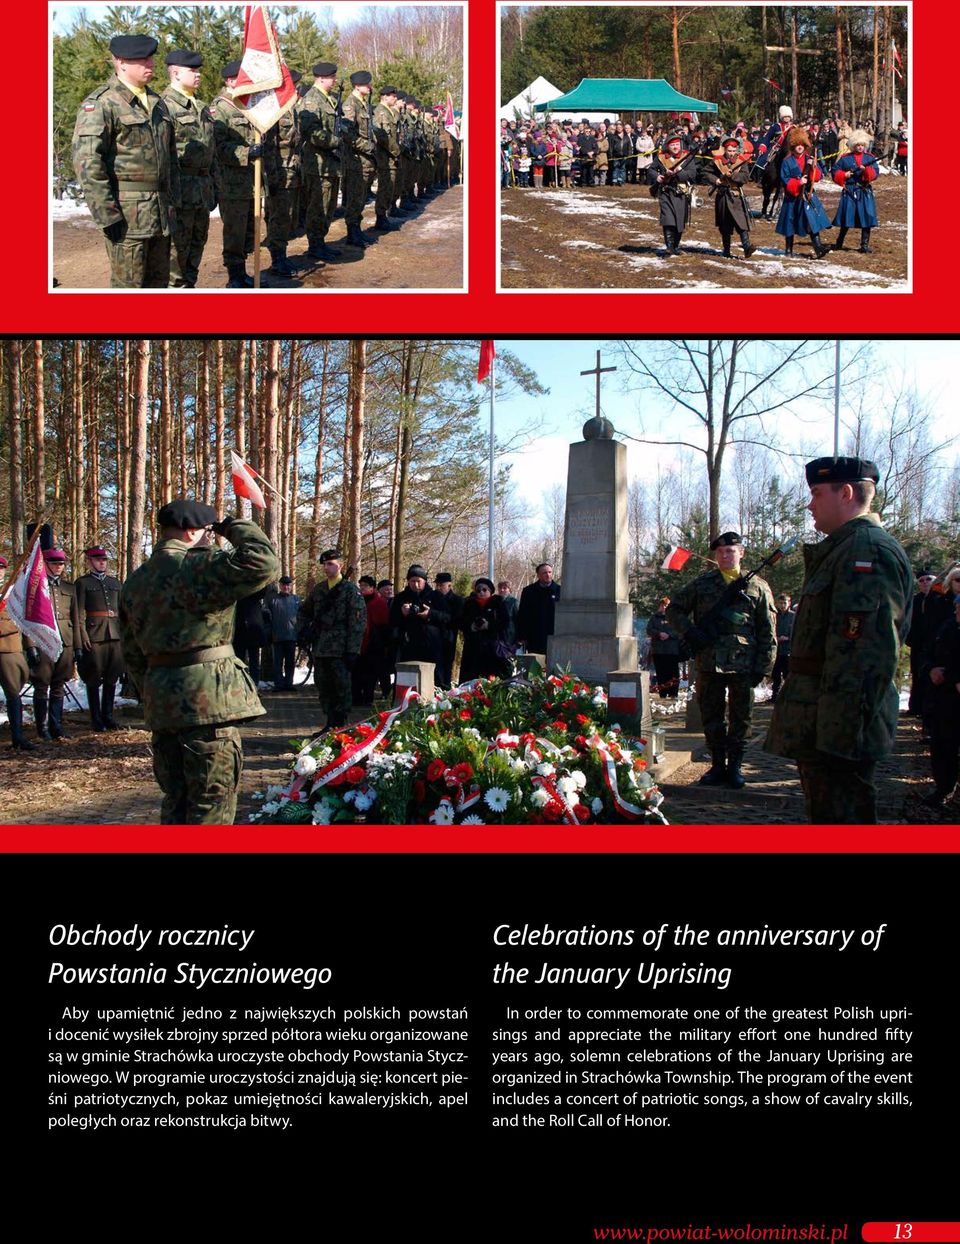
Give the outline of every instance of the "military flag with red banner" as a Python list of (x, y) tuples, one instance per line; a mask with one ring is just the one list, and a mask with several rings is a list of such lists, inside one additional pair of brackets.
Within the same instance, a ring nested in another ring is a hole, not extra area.
[(448, 90), (443, 121), (444, 127), (454, 138), (459, 140), (459, 133), (456, 121), (451, 93)]
[(260, 133), (265, 133), (295, 104), (297, 96), (296, 86), (280, 51), (276, 30), (264, 5), (246, 6), (242, 59), (236, 84), (232, 89), (233, 100)]
[(4, 594), (3, 603), (8, 614), (31, 645), (39, 649), (53, 661), (57, 661), (64, 648), (49, 587), (45, 562), (42, 553), (40, 541), (36, 540), (30, 553)]
[(490, 373), (495, 355), (495, 349), (493, 340), (482, 340), (481, 343), (477, 379), (478, 383), (482, 383)]

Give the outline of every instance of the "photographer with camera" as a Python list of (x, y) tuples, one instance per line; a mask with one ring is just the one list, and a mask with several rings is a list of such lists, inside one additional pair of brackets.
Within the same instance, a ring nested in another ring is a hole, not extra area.
[(428, 586), (426, 570), (421, 564), (413, 564), (408, 569), (405, 588), (392, 599), (390, 613), (390, 623), (397, 640), (397, 661), (424, 661), (435, 666), (443, 661), (443, 645), (449, 622), (449, 614), (446, 601), (442, 594)]
[(458, 624), (465, 636), (460, 671), (460, 682), (468, 682), (476, 678), (494, 675), (503, 678), (508, 678), (513, 670), (506, 641), (510, 623), (507, 612), (501, 597), (495, 594), (494, 584), (490, 579), (481, 577), (475, 580), (472, 595), (465, 600)]

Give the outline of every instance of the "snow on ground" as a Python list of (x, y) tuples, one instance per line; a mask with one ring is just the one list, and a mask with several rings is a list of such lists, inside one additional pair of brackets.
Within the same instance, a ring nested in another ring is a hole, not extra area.
[(78, 202), (70, 198), (63, 198), (51, 200), (51, 216), (54, 221), (74, 221), (85, 218), (90, 222), (91, 218), (90, 210), (85, 202)]

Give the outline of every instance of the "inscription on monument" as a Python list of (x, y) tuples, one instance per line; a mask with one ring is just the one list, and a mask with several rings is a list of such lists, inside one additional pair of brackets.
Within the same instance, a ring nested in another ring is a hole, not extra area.
[(568, 523), (568, 540), (585, 551), (596, 550), (605, 550), (610, 539), (611, 509), (607, 504), (574, 504), (570, 508)]

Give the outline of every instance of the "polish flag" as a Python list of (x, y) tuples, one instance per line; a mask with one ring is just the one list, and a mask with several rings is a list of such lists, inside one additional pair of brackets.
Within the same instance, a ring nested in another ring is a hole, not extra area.
[(459, 134), (456, 122), (452, 98), (450, 92), (448, 91), (443, 121), (444, 127), (455, 139), (459, 139)]
[(679, 547), (671, 545), (667, 555), (661, 564), (660, 569), (665, 571), (670, 570), (678, 571), (685, 565), (692, 555), (690, 551)]
[(233, 487), (235, 496), (248, 499), (257, 507), (263, 509), (267, 508), (267, 502), (255, 479), (252, 469), (246, 465), (236, 452), (231, 449), (231, 471)]
[(46, 567), (38, 538), (34, 544), (31, 554), (6, 592), (4, 600), (6, 611), (31, 645), (39, 649), (53, 661), (57, 661), (64, 648), (49, 588)]
[(261, 134), (265, 133), (295, 104), (297, 97), (296, 87), (280, 51), (276, 30), (264, 5), (247, 5), (245, 13), (243, 52), (236, 85), (232, 91), (233, 100)]
[(495, 356), (494, 340), (483, 340), (481, 343), (477, 379), (478, 383), (484, 381), (490, 373)]

